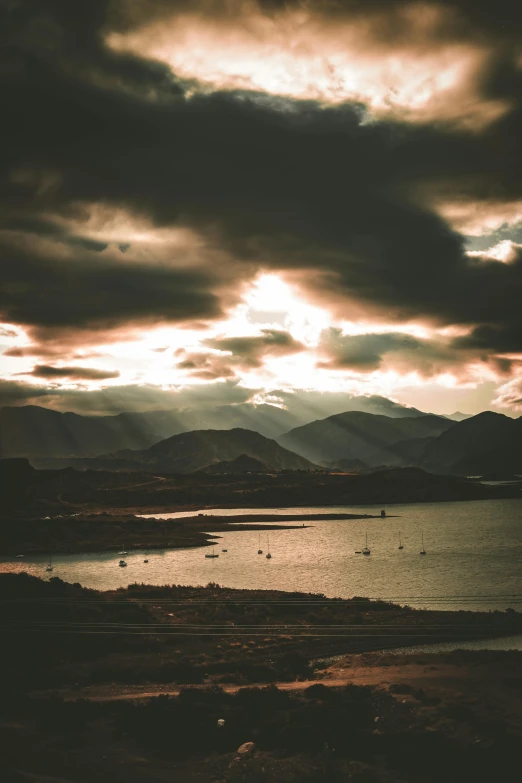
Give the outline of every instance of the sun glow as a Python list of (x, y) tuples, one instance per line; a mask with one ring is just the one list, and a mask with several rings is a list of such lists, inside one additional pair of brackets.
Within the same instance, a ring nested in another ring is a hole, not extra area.
[(285, 10), (271, 16), (264, 15), (254, 3), (246, 3), (237, 14), (226, 18), (226, 22), (199, 14), (182, 13), (126, 34), (110, 33), (106, 42), (113, 50), (144, 54), (169, 65), (177, 76), (192, 81), (192, 90), (250, 90), (297, 99), (314, 100), (333, 104), (348, 101), (364, 103), (374, 115), (400, 114), (413, 121), (448, 120), (472, 127), (486, 125), (505, 111), (505, 103), (480, 97), (474, 82), (490, 53), (484, 48), (437, 39), (437, 30), (451, 12), (438, 6), (410, 6), (395, 12), (410, 35), (387, 46), (378, 29), (382, 19), (322, 19), (305, 10)]

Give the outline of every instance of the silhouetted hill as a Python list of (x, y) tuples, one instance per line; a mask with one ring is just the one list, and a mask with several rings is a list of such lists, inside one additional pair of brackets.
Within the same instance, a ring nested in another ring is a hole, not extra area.
[(359, 460), (370, 466), (387, 464), (389, 459), (396, 465), (397, 457), (392, 451), (387, 455), (386, 448), (402, 441), (436, 436), (455, 425), (445, 418), (432, 415), (422, 415), (417, 417), (395, 418), (360, 412), (350, 411), (308, 424), (294, 429), (277, 439), (280, 444), (316, 463), (324, 465), (335, 463), (341, 460)]
[(230, 462), (243, 455), (254, 458), (272, 470), (312, 470), (317, 467), (302, 457), (283, 448), (275, 441), (267, 438), (256, 432), (239, 428), (228, 430), (207, 430), (182, 433), (166, 439), (145, 450), (133, 451), (127, 450), (95, 459), (82, 461), (82, 466), (110, 470), (128, 470), (191, 473), (221, 462)]
[(480, 475), (499, 472), (518, 473), (522, 472), (522, 419), (512, 419), (502, 414), (486, 411), (456, 424), (429, 444), (419, 461), (420, 466), (432, 472), (465, 475)]
[[(69, 412), (64, 413), (33, 405), (0, 408), (0, 458), (25, 457), (31, 459), (36, 467), (56, 467), (55, 459), (86, 457), (92, 457), (127, 449), (137, 450), (147, 448), (159, 441), (184, 432), (209, 429), (224, 430), (239, 428), (252, 430), (273, 438), (311, 420), (318, 409), (301, 406), (291, 410), (267, 404), (240, 403), (199, 408), (120, 413), (116, 415), (87, 416)], [(380, 397), (361, 397), (346, 395), (346, 405), (352, 409), (378, 413), (384, 412), (391, 417), (423, 416), (421, 412)]]
[(437, 439), (436, 436), (422, 438), (416, 438), (399, 441), (371, 454), (368, 460), (372, 466), (409, 467), (418, 465), (429, 445)]
[(3, 407), (0, 411), (0, 457), (26, 457), (38, 460), (50, 460), (57, 458), (92, 457), (126, 449), (136, 450), (146, 448), (161, 440), (183, 432), (199, 429), (230, 429), (238, 426), (259, 431), (268, 436), (279, 434), (299, 422), (290, 412), (271, 405), (242, 404), (210, 407), (204, 409), (139, 412), (122, 413), (114, 416), (84, 416), (74, 413), (63, 413), (37, 406)]
[(127, 420), (124, 416), (83, 416), (73, 413), (62, 413), (37, 406), (22, 406), (0, 408), (0, 456), (4, 458), (13, 457), (73, 457), (92, 456), (124, 448), (140, 449), (152, 445), (159, 437), (144, 426), (140, 426), (135, 422)]
[(447, 418), (454, 421), (459, 422), (472, 417), (473, 414), (468, 414), (457, 411), (449, 415), (446, 415), (446, 419)]

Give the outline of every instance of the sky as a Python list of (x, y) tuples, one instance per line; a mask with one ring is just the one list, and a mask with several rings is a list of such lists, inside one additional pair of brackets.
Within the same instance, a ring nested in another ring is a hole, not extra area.
[(2, 123), (0, 163), (0, 400), (6, 405), (36, 404), (85, 414), (250, 402), (287, 406), (298, 399), (311, 405), (352, 395), (378, 395), (437, 414), (492, 409), (517, 417), (522, 407), (522, 8), (517, 0), (447, 0), (415, 2), (393, 0), (4, 0), (0, 8)]

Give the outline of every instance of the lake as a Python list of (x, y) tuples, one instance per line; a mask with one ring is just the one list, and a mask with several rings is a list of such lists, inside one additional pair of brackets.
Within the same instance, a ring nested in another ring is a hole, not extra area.
[[(127, 568), (119, 568), (117, 552), (55, 556), (53, 574), (45, 574), (46, 556), (29, 556), (22, 560), (2, 558), (0, 571), (26, 571), (42, 577), (57, 576), (67, 581), (102, 590), (112, 589), (132, 583), (203, 585), (214, 582), (230, 587), (315, 592), (331, 597), (361, 596), (391, 600), (417, 607), (448, 609), (504, 610), (509, 607), (522, 609), (522, 499), (395, 505), (386, 507), (388, 517), (384, 519), (315, 521), (307, 527), (294, 530), (273, 530), (270, 534), (271, 561), (257, 554), (259, 533), (237, 529), (217, 539), (217, 559), (205, 559), (208, 548), (138, 551), (126, 555)], [(379, 513), (381, 506), (341, 507), (273, 509), (273, 513)], [(235, 515), (268, 509), (216, 509), (204, 513)], [(369, 558), (354, 552), (364, 546), (366, 533), (371, 551)], [(261, 547), (266, 553), (267, 533), (261, 532)], [(427, 556), (419, 556), (422, 532)], [(188, 516), (186, 512), (161, 515), (165, 517)], [(397, 550), (400, 530), (404, 549)], [(224, 544), (228, 553), (220, 552)]]

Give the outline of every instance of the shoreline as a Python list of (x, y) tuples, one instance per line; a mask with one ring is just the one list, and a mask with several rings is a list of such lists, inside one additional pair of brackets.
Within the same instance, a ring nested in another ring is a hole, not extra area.
[[(228, 515), (217, 515), (200, 512), (191, 516), (183, 517), (170, 517), (173, 521), (185, 523), (195, 520), (200, 521), (204, 519), (213, 522), (225, 522), (232, 524), (247, 522), (289, 521), (327, 521), (338, 520), (345, 521), (363, 519), (379, 519), (398, 518), (398, 515), (387, 515), (384, 517), (374, 514), (336, 514), (321, 513), (313, 514), (277, 514), (273, 513), (257, 514), (250, 513), (246, 514)], [(159, 519), (153, 514), (136, 514), (136, 516), (148, 519)], [(162, 513), (161, 518), (169, 519)], [(184, 513), (182, 512), (172, 512), (175, 513)]]
[[(199, 514), (191, 516), (161, 518), (151, 515), (100, 512), (86, 514), (60, 515), (48, 518), (38, 517), (17, 521), (17, 529), (6, 536), (0, 554), (2, 558), (14, 558), (18, 555), (93, 554), (115, 551), (123, 548), (127, 550), (178, 550), (211, 546), (218, 533), (237, 531), (303, 530), (309, 527), (305, 522), (336, 520), (352, 521), (360, 519), (381, 519), (380, 515), (360, 514), (264, 514), (226, 515)], [(73, 541), (69, 536), (77, 531), (82, 540)], [(283, 524), (289, 522), (302, 521), (301, 525)], [(274, 522), (279, 524), (263, 525), (263, 522)], [(17, 532), (18, 538), (13, 542), (13, 533)]]
[[(80, 653), (82, 633), (96, 633), (108, 658), (85, 665), (81, 655), (62, 683), (62, 689), (72, 690), (79, 681), (84, 695), (120, 690), (138, 685), (137, 672), (148, 691), (153, 683), (158, 693), (171, 684), (203, 686), (265, 684), (324, 678), (330, 670), (338, 673), (349, 656), (396, 656), (395, 650), (451, 642), (456, 649), (443, 655), (455, 655), (459, 644), (522, 635), (522, 613), (473, 611), (425, 610), (367, 598), (327, 598), (322, 594), (260, 589), (236, 589), (210, 584), (205, 587), (137, 584), (112, 590), (92, 590), (57, 579), (49, 581), (25, 574), (1, 574), (0, 593), (4, 606), (4, 625), (22, 645), (24, 640), (43, 634), (51, 646), (65, 634), (76, 634)], [(477, 650), (481, 656), (509, 655), (509, 651)], [(121, 669), (108, 666), (114, 656), (121, 657)], [(411, 655), (424, 656), (424, 652), (412, 648)], [(54, 662), (49, 658), (48, 666), (57, 674)]]

